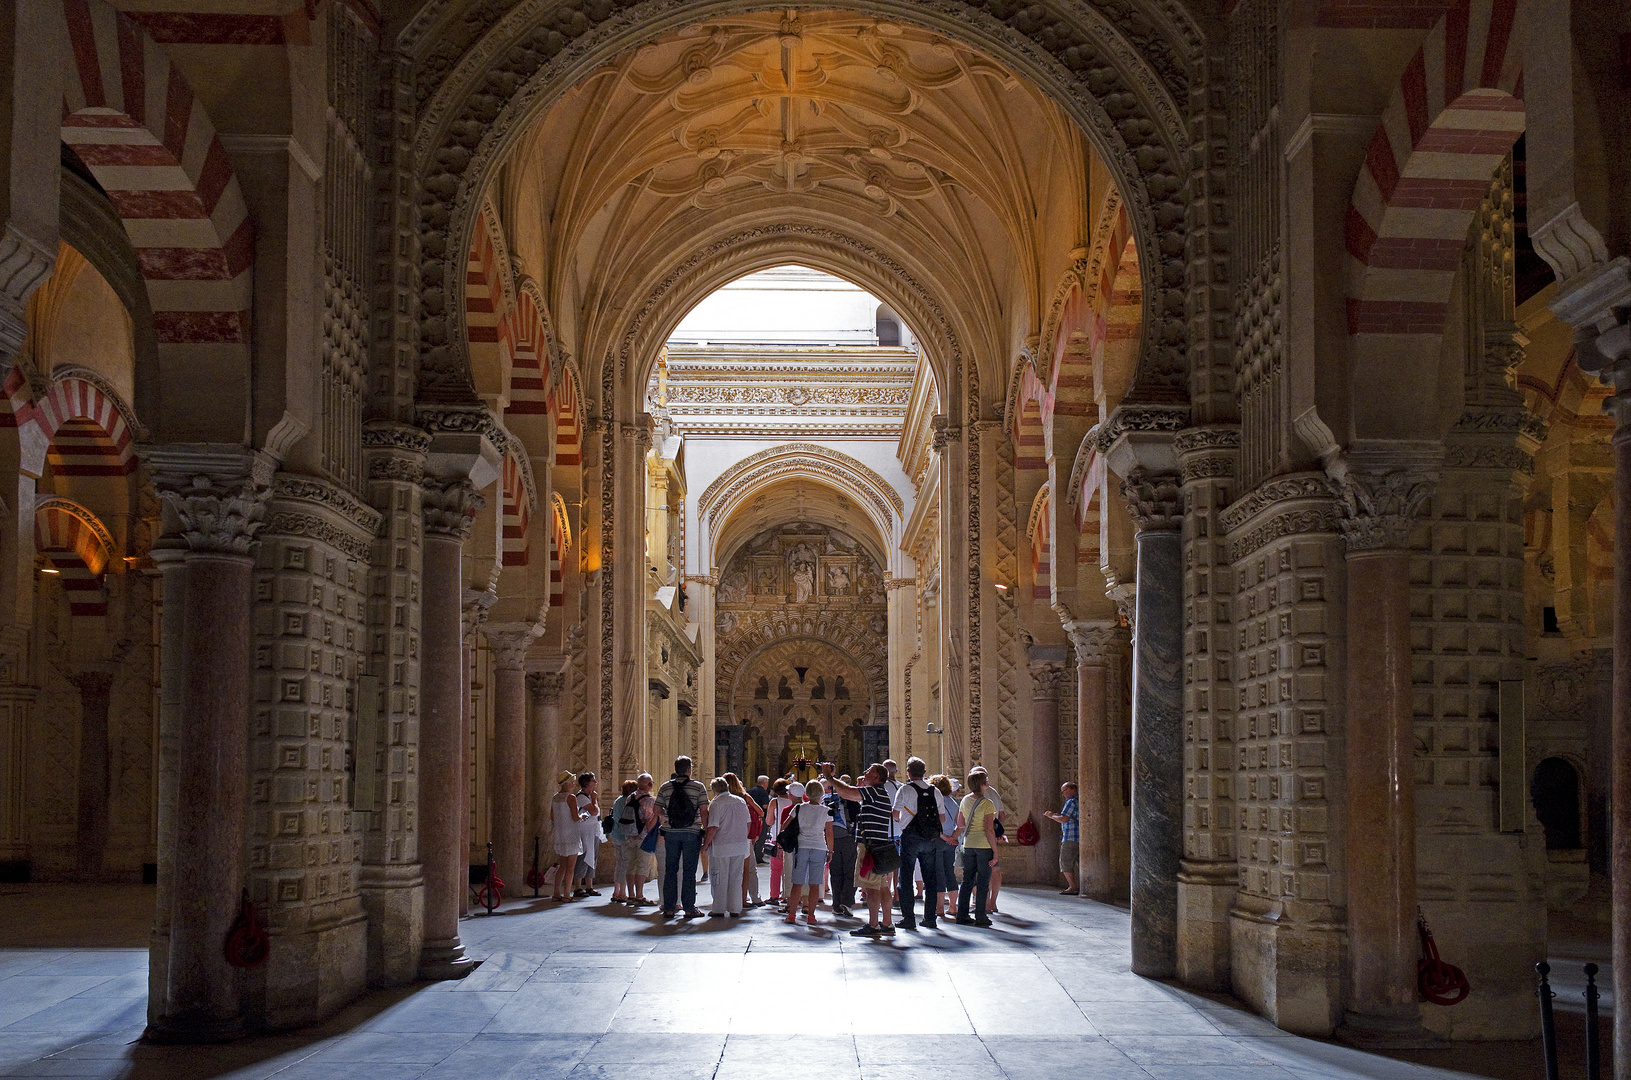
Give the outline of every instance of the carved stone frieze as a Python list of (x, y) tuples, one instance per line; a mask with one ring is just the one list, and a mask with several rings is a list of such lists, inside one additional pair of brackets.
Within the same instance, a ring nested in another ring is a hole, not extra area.
[(1236, 474), (1240, 442), (1240, 433), (1237, 427), (1210, 426), (1184, 429), (1174, 438), (1174, 449), (1178, 456), (1181, 480), (1186, 483), (1204, 479), (1232, 479)]
[(1179, 475), (1167, 473), (1150, 473), (1134, 469), (1121, 484), (1121, 493), (1126, 503), (1137, 532), (1156, 531), (1177, 531), (1182, 527), (1183, 505)]
[(418, 483), (423, 476), (425, 456), (430, 446), (430, 435), (420, 428), (386, 420), (373, 420), (365, 424), (362, 433), (363, 452), (370, 479), (408, 483)]
[(1303, 534), (1331, 534), (1337, 532), (1340, 513), (1331, 480), (1319, 472), (1283, 476), (1262, 484), (1233, 503), (1219, 515), (1219, 521), (1229, 536), (1229, 562), (1238, 562), (1253, 555), (1272, 542), (1285, 536)]
[(1125, 405), (1118, 408), (1097, 428), (1096, 445), (1100, 453), (1108, 453), (1117, 440), (1127, 435), (1137, 433), (1176, 433), (1189, 427), (1189, 409), (1185, 406), (1137, 406)]
[(447, 479), (426, 477), (422, 485), (423, 494), (422, 503), (426, 534), (430, 536), (453, 539), (461, 543), (466, 539), (476, 516), (485, 505), (485, 498), (475, 490), (470, 480), (458, 477)]

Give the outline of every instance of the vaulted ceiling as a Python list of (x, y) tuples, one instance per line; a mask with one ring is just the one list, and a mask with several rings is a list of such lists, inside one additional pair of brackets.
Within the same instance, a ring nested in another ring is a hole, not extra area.
[(1040, 91), (985, 56), (926, 31), (853, 13), (805, 11), (743, 15), (696, 25), (630, 53), (588, 76), (544, 114), (503, 171), (494, 194), (518, 261), (543, 284), (551, 306), (579, 356), (611, 350), (656, 273), (721, 236), (766, 223), (806, 222), (859, 238), (898, 261), (956, 321), (981, 354), (1009, 355), (1038, 322), (1038, 311), (1087, 229), (1089, 149), (1072, 124)]

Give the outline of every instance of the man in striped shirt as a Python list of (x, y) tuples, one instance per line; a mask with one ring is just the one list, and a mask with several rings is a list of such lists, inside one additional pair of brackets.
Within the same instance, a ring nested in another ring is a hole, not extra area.
[(864, 937), (894, 936), (893, 913), (890, 875), (900, 867), (900, 857), (892, 839), (894, 814), (890, 797), (884, 786), (888, 774), (882, 764), (872, 764), (854, 785), (846, 784), (834, 777), (834, 763), (827, 762), (820, 765), (824, 778), (841, 798), (860, 803), (861, 808), (857, 818), (857, 833), (863, 866), (870, 856), (870, 872), (859, 876), (857, 881), (867, 902), (869, 917), (868, 924), (850, 931), (852, 936)]

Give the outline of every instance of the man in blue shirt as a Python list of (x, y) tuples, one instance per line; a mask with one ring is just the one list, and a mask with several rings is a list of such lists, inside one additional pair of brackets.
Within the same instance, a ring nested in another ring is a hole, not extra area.
[[(834, 789), (823, 801), (833, 815), (833, 851), (830, 869), (833, 911), (837, 916), (850, 917), (854, 898), (854, 883), (857, 855), (856, 828), (860, 804), (841, 798)], [(849, 783), (849, 776), (839, 778), (843, 783)]]
[(1065, 801), (1060, 812), (1046, 811), (1045, 816), (1061, 825), (1062, 835), (1059, 856), (1059, 868), (1066, 881), (1066, 888), (1060, 891), (1064, 895), (1079, 895), (1077, 876), (1079, 864), (1079, 813), (1078, 788), (1076, 783), (1067, 781), (1060, 788)]

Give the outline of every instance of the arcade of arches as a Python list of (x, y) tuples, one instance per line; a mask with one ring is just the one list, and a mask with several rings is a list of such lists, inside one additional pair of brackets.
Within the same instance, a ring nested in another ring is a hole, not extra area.
[[(593, 769), (607, 786), (687, 752), (712, 771), (781, 773), (818, 754), (854, 771), (885, 754), (957, 775), (983, 763), (1018, 819), (1043, 823), (1043, 843), (1003, 854), (1008, 881), (1053, 882), (1059, 783), (1080, 783), (1082, 900), (1129, 904), (1133, 971), (1235, 996), (1287, 1032), (1375, 1042), (1511, 1037), (1537, 1030), (1531, 975), (1557, 911), (1612, 932), (1614, 965), (1631, 968), (1631, 821), (1631, 443), (1618, 426), (1631, 378), (1631, 20), (1600, 1), (852, 0), (779, 8), (740, 0), (34, 0), (4, 6), (0, 218), (0, 863), (11, 880), (156, 883), (148, 1016), (155, 1037), (195, 1041), (317, 1022), (372, 987), (462, 975), (466, 871), (487, 849), (519, 879), (561, 769)], [(1453, 1009), (1421, 1002), (1416, 990), (1417, 907), (1476, 989)], [(270, 931), (269, 962), (241, 974), (221, 953), (245, 894)], [(1616, 999), (1616, 1077), (1631, 1078), (1631, 993)]]

